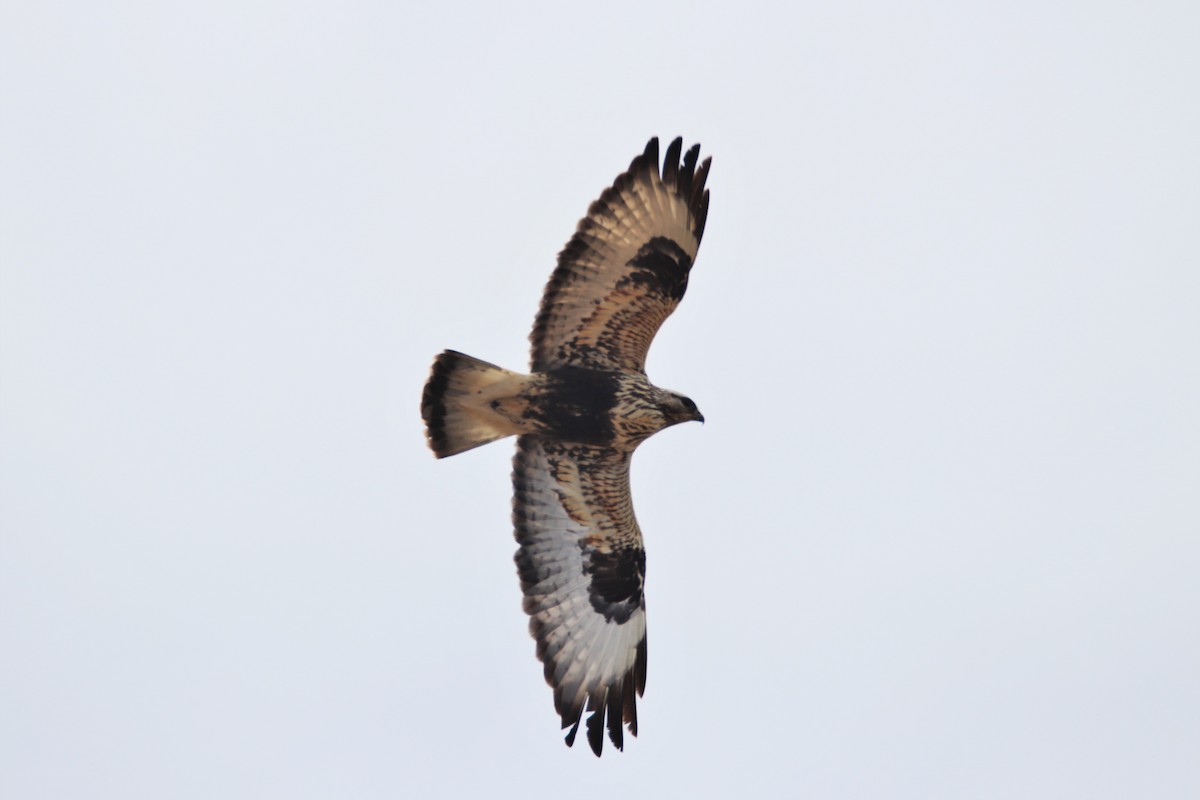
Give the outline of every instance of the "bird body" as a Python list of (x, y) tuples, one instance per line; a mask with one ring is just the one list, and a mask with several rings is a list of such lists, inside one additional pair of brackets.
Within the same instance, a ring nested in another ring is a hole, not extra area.
[(457, 454), (509, 435), (533, 435), (630, 452), (650, 435), (671, 425), (699, 418), (695, 404), (683, 395), (653, 386), (643, 374), (565, 366), (528, 375), (512, 372), (455, 351), (446, 351), (437, 357), (422, 403), (432, 447), (439, 458)]
[(636, 697), (644, 693), (647, 656), (644, 588), (645, 560), (642, 535), (633, 511), (629, 477), (630, 460), (637, 446), (660, 429), (703, 417), (689, 397), (654, 386), (645, 375), (645, 357), (656, 331), (682, 299), (705, 226), (710, 192), (704, 186), (711, 160), (698, 164), (699, 145), (690, 148), (680, 163), (681, 139), (670, 143), (660, 172), (657, 139), (653, 140), (590, 208), (561, 254), (547, 287), (532, 331), (532, 372), (520, 374), (448, 349), (436, 358), (422, 396), (421, 410), (430, 446), (439, 459), (512, 435), (518, 436), (513, 469), (513, 524), (519, 548), (515, 558), (531, 630), (570, 745), (587, 710), (587, 737), (594, 754), (601, 755), (605, 728), (615, 747), (623, 749), (623, 725), (637, 735)]

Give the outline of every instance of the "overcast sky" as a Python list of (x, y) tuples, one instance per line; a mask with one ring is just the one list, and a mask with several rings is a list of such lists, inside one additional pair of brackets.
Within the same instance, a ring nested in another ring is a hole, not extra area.
[[(6, 798), (289, 798), (518, 797), (1107, 798), (1200, 796), (1200, 9), (1190, 3), (1004, 3), (653, 4), (165, 3), (4, 2), (0, 7), (0, 795)], [(695, 398), (708, 421), (658, 434), (634, 458), (634, 499), (648, 546), (649, 677), (638, 738), (596, 760), (586, 747), (565, 748), (521, 608), (510, 519), (510, 441), (437, 462), (423, 443), (418, 397), (433, 355), (447, 346), (520, 370), (540, 291), (579, 216), (652, 136), (699, 141), (713, 160), (709, 222), (686, 299), (650, 351), (650, 379)]]

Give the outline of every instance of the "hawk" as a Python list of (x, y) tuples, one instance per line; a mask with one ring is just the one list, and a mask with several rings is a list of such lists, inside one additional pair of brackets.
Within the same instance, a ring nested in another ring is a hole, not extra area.
[(615, 748), (623, 749), (623, 722), (632, 736), (637, 734), (636, 697), (644, 693), (647, 665), (643, 540), (632, 506), (629, 471), (632, 453), (646, 438), (671, 425), (704, 418), (691, 398), (651, 385), (645, 373), (645, 357), (655, 333), (683, 298), (705, 226), (710, 192), (705, 188), (711, 157), (698, 164), (699, 144), (681, 156), (682, 140), (677, 138), (667, 148), (660, 172), (658, 139), (654, 138), (592, 205), (561, 253), (544, 293), (531, 335), (531, 372), (523, 375), (448, 349), (436, 357), (422, 397), (421, 409), (430, 448), (441, 459), (514, 434), (518, 437), (513, 469), (513, 522), (519, 547), (515, 559), (536, 648), (570, 747), (586, 709), (588, 744), (599, 757), (606, 729)]

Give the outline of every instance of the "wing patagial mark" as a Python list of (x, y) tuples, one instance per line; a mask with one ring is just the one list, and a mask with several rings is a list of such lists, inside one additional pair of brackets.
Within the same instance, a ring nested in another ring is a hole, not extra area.
[(682, 299), (687, 287), (688, 275), (693, 261), (687, 254), (674, 240), (661, 236), (653, 238), (640, 248), (636, 256), (627, 263), (637, 269), (616, 283), (619, 288), (631, 284), (640, 284), (652, 290), (657, 291), (676, 302)]
[(592, 608), (604, 616), (606, 621), (621, 624), (626, 623), (635, 611), (644, 609), (643, 589), (645, 576), (645, 552), (641, 546), (619, 546), (609, 550), (585, 547), (587, 558), (587, 573), (592, 576), (589, 592)]

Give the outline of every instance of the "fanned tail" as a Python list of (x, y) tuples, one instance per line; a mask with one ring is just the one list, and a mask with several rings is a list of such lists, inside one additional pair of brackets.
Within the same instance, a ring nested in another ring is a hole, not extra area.
[(499, 397), (512, 396), (526, 380), (524, 376), (455, 351), (447, 350), (436, 357), (422, 396), (421, 411), (429, 444), (438, 459), (451, 456), (518, 432), (512, 422), (494, 411), (493, 401)]

